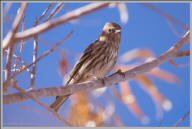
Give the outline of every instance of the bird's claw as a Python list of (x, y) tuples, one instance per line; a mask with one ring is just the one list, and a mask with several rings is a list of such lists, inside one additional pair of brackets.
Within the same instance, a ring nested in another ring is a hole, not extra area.
[(102, 77), (104, 78), (99, 78), (97, 79), (101, 81), (104, 86), (105, 84), (105, 78), (107, 77)]

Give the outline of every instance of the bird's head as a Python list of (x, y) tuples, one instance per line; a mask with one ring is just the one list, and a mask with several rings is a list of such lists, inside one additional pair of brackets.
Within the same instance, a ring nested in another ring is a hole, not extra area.
[(113, 22), (109, 22), (107, 23), (106, 23), (103, 29), (104, 32), (108, 34), (116, 34), (121, 32), (121, 28), (120, 25), (117, 24)]
[(116, 37), (119, 38), (120, 38), (121, 33), (121, 29), (120, 25), (117, 24), (113, 22), (107, 22), (104, 26), (102, 33), (103, 34), (101, 34), (99, 39), (101, 40), (99, 41), (103, 41), (109, 38), (110, 36), (110, 40), (112, 37), (112, 39)]

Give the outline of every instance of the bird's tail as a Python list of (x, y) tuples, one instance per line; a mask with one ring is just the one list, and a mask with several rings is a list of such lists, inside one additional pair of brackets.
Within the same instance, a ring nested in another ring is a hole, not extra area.
[(67, 95), (63, 96), (57, 96), (55, 101), (49, 106), (57, 112), (63, 104), (69, 97), (69, 95), (65, 96)]

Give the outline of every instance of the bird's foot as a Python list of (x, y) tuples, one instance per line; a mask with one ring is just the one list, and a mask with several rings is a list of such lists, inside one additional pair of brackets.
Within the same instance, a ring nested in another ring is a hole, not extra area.
[(96, 78), (101, 81), (103, 85), (105, 85), (105, 81), (106, 77), (102, 77), (104, 78)]

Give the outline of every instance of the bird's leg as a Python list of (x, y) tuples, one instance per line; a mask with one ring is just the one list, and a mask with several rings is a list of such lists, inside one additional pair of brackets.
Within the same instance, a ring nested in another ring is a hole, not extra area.
[(102, 77), (104, 78), (99, 78), (97, 79), (101, 81), (104, 86), (105, 84), (105, 78), (107, 77)]

